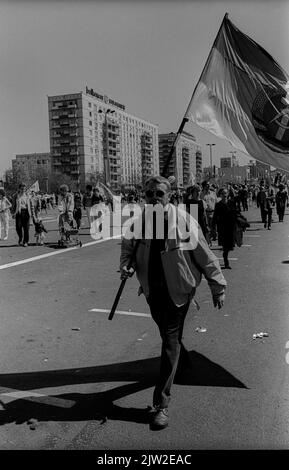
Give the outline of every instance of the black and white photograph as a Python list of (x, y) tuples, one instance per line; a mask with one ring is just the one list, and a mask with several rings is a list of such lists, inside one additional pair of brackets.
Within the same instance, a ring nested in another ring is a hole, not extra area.
[(82, 0), (0, 0), (0, 287), (0, 451), (54, 454), (61, 450), (73, 462), (73, 451), (92, 452), (94, 466), (123, 468), (169, 465), (193, 466), (198, 451), (287, 451), (289, 445), (289, 0)]

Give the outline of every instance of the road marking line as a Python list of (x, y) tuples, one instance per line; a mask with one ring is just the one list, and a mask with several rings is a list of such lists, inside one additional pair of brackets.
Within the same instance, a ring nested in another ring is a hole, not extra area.
[[(9, 263), (2, 265), (0, 265), (0, 270), (6, 269), (10, 267), (16, 266), (39, 260), (53, 256), (71, 251), (76, 249), (80, 249), (80, 247), (78, 246), (74, 246), (68, 248), (60, 249), (56, 251), (47, 253), (30, 258), (28, 258), (18, 261)], [(122, 235), (117, 235), (112, 237), (104, 239), (94, 241), (86, 243), (82, 245), (82, 248), (111, 240), (120, 238), (121, 236)]]
[[(238, 260), (238, 258), (229, 258), (227, 259), (231, 261), (233, 260), (236, 261), (234, 260)], [(223, 258), (216, 258), (219, 260), (223, 260)]]
[[(151, 315), (149, 314), (137, 312), (127, 311), (120, 311), (116, 310), (115, 313), (117, 314), (124, 315), (128, 315), (144, 317), (151, 317)], [(88, 311), (93, 312), (106, 313), (110, 313), (110, 310), (106, 309), (100, 309), (94, 308)]]
[(247, 244), (245, 244), (241, 246), (245, 247), (251, 247), (253, 245)]

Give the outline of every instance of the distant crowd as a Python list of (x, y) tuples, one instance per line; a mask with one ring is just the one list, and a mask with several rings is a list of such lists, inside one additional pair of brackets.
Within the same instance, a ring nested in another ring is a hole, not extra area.
[[(209, 245), (216, 239), (223, 248), (223, 252), (225, 267), (229, 268), (228, 254), (236, 244), (240, 246), (242, 242), (242, 233), (248, 227), (248, 223), (241, 211), (246, 212), (250, 206), (256, 205), (260, 210), (261, 221), (266, 229), (271, 230), (273, 209), (275, 206), (280, 223), (284, 218), (285, 208), (288, 203), (288, 187), (281, 183), (277, 186), (266, 184), (262, 179), (258, 184), (250, 185), (244, 183), (240, 184), (227, 184), (221, 187), (204, 180), (201, 185), (195, 184), (184, 189), (176, 189), (171, 192), (170, 203), (176, 205), (182, 203), (189, 212), (191, 204), (198, 205), (198, 222)], [(69, 239), (69, 227), (79, 230), (82, 225), (82, 217), (86, 216), (89, 229), (91, 225), (91, 207), (101, 203), (113, 211), (113, 194), (87, 184), (84, 192), (78, 191), (72, 192), (67, 185), (61, 185), (57, 194), (47, 195), (28, 191), (24, 183), (19, 185), (18, 191), (12, 198), (6, 196), (4, 188), (0, 188), (0, 239), (7, 240), (9, 235), (9, 223), (10, 213), (15, 221), (15, 226), (18, 237), (18, 244), (27, 247), (29, 242), (30, 223), (33, 222), (35, 230), (36, 243), (43, 246), (46, 230), (42, 221), (42, 214), (47, 214), (48, 209), (58, 209), (59, 217), (59, 231), (63, 239)], [(141, 189), (133, 189), (119, 193), (123, 204), (145, 203), (146, 195)]]

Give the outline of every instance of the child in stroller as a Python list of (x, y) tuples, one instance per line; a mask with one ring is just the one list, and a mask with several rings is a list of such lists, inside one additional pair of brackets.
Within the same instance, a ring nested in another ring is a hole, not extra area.
[(36, 244), (37, 245), (44, 245), (44, 242), (45, 236), (44, 232), (47, 233), (47, 231), (44, 226), (41, 218), (36, 218), (34, 221), (35, 230)]

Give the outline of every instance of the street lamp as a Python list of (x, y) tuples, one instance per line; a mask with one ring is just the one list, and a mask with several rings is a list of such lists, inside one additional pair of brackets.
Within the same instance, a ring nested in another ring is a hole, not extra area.
[(213, 172), (212, 161), (212, 146), (213, 146), (217, 145), (214, 143), (210, 143), (212, 144), (205, 144), (210, 147), (210, 174), (212, 177)]
[[(108, 131), (107, 114), (111, 114), (115, 113), (115, 110), (112, 110), (108, 108), (105, 112), (104, 115), (104, 119), (105, 139), (105, 146), (106, 148), (104, 154), (103, 152), (104, 172), (104, 176), (105, 184), (111, 185), (110, 184), (110, 164), (109, 159), (108, 138)], [(98, 113), (103, 113), (103, 111), (98, 109)]]
[(232, 155), (232, 162), (233, 176), (233, 180), (235, 183), (235, 171), (234, 167), (235, 169), (234, 160), (233, 162), (234, 158), (234, 157), (237, 152), (235, 151), (230, 151), (229, 153), (233, 154)]

